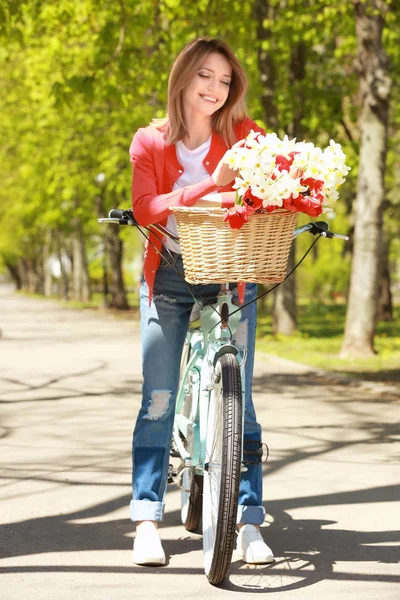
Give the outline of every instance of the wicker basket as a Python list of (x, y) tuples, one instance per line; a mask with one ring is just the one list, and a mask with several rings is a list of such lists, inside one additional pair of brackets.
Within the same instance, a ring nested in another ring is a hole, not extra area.
[(287, 264), (294, 231), (297, 221), (297, 214), (282, 210), (269, 214), (253, 214), (241, 229), (232, 229), (229, 224), (223, 221), (227, 209), (211, 208), (185, 208), (177, 207), (171, 209), (177, 222), (186, 280), (193, 284), (201, 284), (239, 281), (260, 283), (279, 282), (286, 278)]

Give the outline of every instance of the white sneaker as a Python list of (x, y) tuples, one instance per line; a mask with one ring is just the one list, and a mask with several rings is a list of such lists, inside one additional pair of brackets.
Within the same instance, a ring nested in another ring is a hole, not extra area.
[(166, 562), (166, 558), (157, 529), (154, 523), (150, 521), (147, 521), (140, 524), (137, 528), (133, 550), (133, 562), (138, 565), (164, 565)]
[(274, 560), (273, 552), (263, 540), (260, 530), (252, 524), (244, 524), (239, 530), (237, 538), (237, 546), (236, 551), (237, 553), (243, 561), (249, 564), (259, 564), (272, 563)]

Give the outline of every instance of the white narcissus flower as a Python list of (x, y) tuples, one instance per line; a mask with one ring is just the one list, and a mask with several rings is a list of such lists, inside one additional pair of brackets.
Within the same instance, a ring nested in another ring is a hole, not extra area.
[(259, 155), (259, 159), (260, 169), (266, 174), (272, 173), (274, 168), (275, 168), (275, 157), (270, 154), (271, 153), (264, 152)]
[(290, 198), (291, 196), (296, 197), (302, 192), (306, 191), (307, 188), (300, 184), (300, 179), (294, 179), (288, 176), (286, 172), (275, 172), (276, 178), (273, 183), (272, 196), (274, 200), (273, 204), (276, 204), (276, 196), (284, 200)]
[(259, 144), (256, 140), (260, 137), (263, 137), (261, 133), (257, 132), (255, 132), (252, 129), (246, 138), (245, 142), (245, 146), (251, 148), (249, 147), (259, 146)]
[(228, 165), (231, 169), (236, 170), (238, 167), (237, 168), (238, 158), (237, 156), (232, 150), (227, 153), (226, 154), (224, 158), (224, 163)]
[(238, 176), (235, 180), (235, 184), (233, 185), (233, 189), (236, 189), (240, 197), (242, 197), (251, 186), (251, 184), (250, 180), (243, 177)]
[[(328, 147), (323, 151), (310, 142), (298, 142), (285, 136), (282, 140), (274, 132), (264, 135), (252, 131), (246, 139), (243, 147), (233, 148), (226, 153), (225, 161), (231, 168), (240, 171), (233, 187), (237, 190), (239, 197), (243, 197), (248, 190), (256, 197), (262, 199), (264, 207), (269, 206), (282, 206), (284, 201), (298, 198), (300, 194), (306, 195), (310, 193), (313, 195), (311, 182), (311, 190), (302, 184), (301, 180), (311, 179), (323, 182), (322, 186), (318, 188), (318, 193), (325, 212), (332, 209), (328, 207), (339, 198), (338, 188), (344, 181), (350, 169), (345, 163), (346, 158), (340, 145), (331, 140)], [(275, 161), (278, 154), (280, 156), (279, 161)]]

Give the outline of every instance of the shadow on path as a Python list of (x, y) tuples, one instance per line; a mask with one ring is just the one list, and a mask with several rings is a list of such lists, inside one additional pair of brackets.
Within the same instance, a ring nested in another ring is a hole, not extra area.
[[(300, 498), (293, 498), (268, 503), (268, 512), (274, 522), (262, 531), (273, 548), (277, 560), (273, 565), (252, 567), (235, 560), (231, 566), (229, 577), (222, 587), (234, 591), (279, 591), (304, 587), (325, 579), (361, 580), (389, 582), (400, 581), (399, 577), (370, 572), (366, 575), (355, 572), (335, 573), (333, 569), (336, 562), (397, 563), (399, 559), (395, 544), (400, 542), (400, 532), (359, 531), (331, 529), (336, 521), (294, 519), (287, 513), (289, 509), (301, 507), (357, 504), (377, 502), (393, 502), (399, 499), (400, 486), (382, 486), (368, 489)], [(67, 514), (42, 517), (0, 526), (0, 558), (66, 552), (126, 550), (130, 560), (131, 539), (133, 528), (128, 518), (97, 522), (96, 519), (129, 505), (129, 495), (122, 495), (112, 500), (78, 511)], [(125, 573), (138, 572), (149, 575), (160, 572), (160, 568), (143, 568), (128, 564), (122, 567), (89, 565), (81, 566), (59, 565), (4, 566), (0, 568), (0, 573), (57, 572), (102, 572)], [(166, 515), (166, 520), (161, 527), (161, 534), (167, 554), (171, 556), (200, 551), (202, 547), (201, 537), (187, 532), (182, 527), (182, 539), (168, 539), (168, 528), (180, 524), (180, 511), (174, 511)], [(164, 574), (202, 574), (202, 568), (169, 567), (162, 569)]]

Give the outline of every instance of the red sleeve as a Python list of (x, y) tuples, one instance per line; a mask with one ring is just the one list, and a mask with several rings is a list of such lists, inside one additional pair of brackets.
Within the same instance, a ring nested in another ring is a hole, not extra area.
[(158, 194), (156, 166), (155, 167), (151, 145), (151, 139), (144, 129), (139, 129), (133, 139), (130, 149), (131, 160), (133, 167), (132, 192), (132, 204), (135, 216), (139, 223), (144, 226), (159, 222), (166, 219), (170, 213), (170, 206), (192, 206), (203, 196), (218, 189), (211, 176), (200, 183), (170, 192), (171, 193)]

